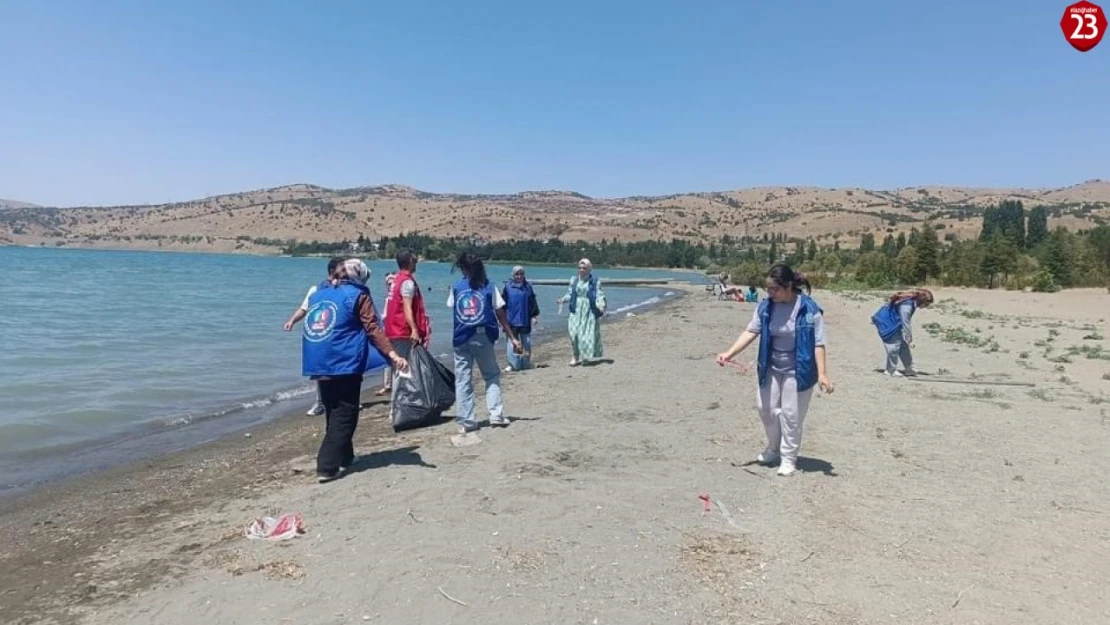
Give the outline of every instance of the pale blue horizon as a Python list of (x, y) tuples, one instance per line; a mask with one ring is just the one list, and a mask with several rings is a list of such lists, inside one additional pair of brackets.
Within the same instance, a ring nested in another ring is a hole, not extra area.
[(1059, 24), (1066, 3), (939, 0), (926, 6), (862, 0), (840, 3), (800, 0), (785, 5), (730, 2), (679, 3), (569, 0), (554, 6), (484, 0), (462, 3), (428, 0), (399, 3), (338, 1), (312, 7), (291, 0), (171, 3), (2, 0), (0, 4), (0, 102), (0, 198), (57, 206), (164, 203), (303, 182), (336, 188), (398, 183), (433, 192), (496, 193), (559, 188), (598, 197), (666, 194), (771, 185), (890, 188), (937, 184), (980, 187), (1060, 187), (1110, 175), (1110, 124), (1097, 114), (1098, 101), (1110, 101), (1110, 42), (1081, 54), (1065, 43)]

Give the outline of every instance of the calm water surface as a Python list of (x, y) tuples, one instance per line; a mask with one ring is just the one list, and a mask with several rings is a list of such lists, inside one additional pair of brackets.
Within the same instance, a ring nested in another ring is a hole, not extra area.
[[(6, 313), (0, 321), (0, 490), (28, 482), (29, 460), (61, 448), (77, 462), (73, 447), (116, 446), (113, 454), (135, 454), (179, 447), (191, 439), (186, 434), (200, 422), (225, 422), (219, 427), (209, 424), (204, 436), (267, 419), (298, 404), (311, 404), (312, 385), (300, 376), (299, 328), (286, 334), (281, 325), (299, 304), (307, 288), (323, 278), (327, 259), (0, 247), (0, 300)], [(417, 271), (433, 321), (436, 354), (447, 353), (450, 331), (445, 289), (454, 278), (445, 264), (422, 263)], [(674, 295), (659, 289), (606, 288), (612, 312), (619, 315)], [(562, 331), (566, 313), (557, 318), (554, 301), (562, 287), (537, 287), (542, 313), (539, 331)], [(384, 303), (384, 275), (396, 267), (392, 261), (373, 261), (370, 288), (379, 307)], [(688, 279), (691, 274), (629, 270), (597, 270), (602, 279), (657, 277)], [(531, 279), (570, 279), (574, 267), (529, 267)], [(509, 266), (491, 265), (488, 272), (496, 282), (508, 278)]]

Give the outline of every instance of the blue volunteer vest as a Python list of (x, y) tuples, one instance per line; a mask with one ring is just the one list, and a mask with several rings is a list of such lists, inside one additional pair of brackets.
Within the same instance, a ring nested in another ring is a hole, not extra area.
[(908, 303), (911, 307), (911, 316), (916, 310), (916, 302), (913, 300), (907, 300), (901, 304), (887, 303), (875, 312), (871, 318), (871, 322), (875, 326), (880, 337), (885, 342), (889, 342), (896, 338), (902, 332), (903, 326), (900, 310), (900, 306)]
[(453, 330), (453, 345), (457, 347), (466, 344), (480, 328), (484, 329), (491, 343), (496, 342), (499, 336), (498, 322), (494, 305), (494, 289), (488, 282), (480, 289), (472, 289), (468, 280), (464, 278), (452, 286), (454, 304), (453, 311), (454, 323)]
[(369, 293), (365, 286), (345, 282), (335, 286), (325, 282), (320, 285), (310, 299), (308, 311), (304, 319), (302, 335), (302, 376), (333, 376), (361, 374), (386, 365), (386, 359), (378, 350), (370, 345), (357, 310), (357, 302), (360, 295)]
[(516, 328), (531, 329), (531, 298), (533, 294), (533, 287), (526, 280), (519, 284), (513, 281), (505, 282), (504, 292), (506, 303), (506, 308), (510, 326)]
[[(597, 306), (597, 278), (591, 274), (589, 278), (587, 293), (587, 297), (591, 311), (595, 317), (602, 317), (603, 313)], [(572, 279), (571, 286), (571, 295), (568, 307), (569, 312), (572, 314), (576, 313), (577, 306), (579, 278), (576, 276)]]
[[(817, 382), (818, 376), (815, 353), (816, 347), (815, 317), (823, 312), (813, 299), (800, 293), (801, 301), (795, 321), (795, 348), (796, 364), (795, 375), (798, 391), (804, 391), (813, 387)], [(770, 328), (772, 309), (775, 304), (768, 298), (760, 302), (758, 312), (761, 322), (760, 341), (758, 355), (758, 379), (761, 387), (767, 384), (770, 370), (771, 348), (771, 337)]]

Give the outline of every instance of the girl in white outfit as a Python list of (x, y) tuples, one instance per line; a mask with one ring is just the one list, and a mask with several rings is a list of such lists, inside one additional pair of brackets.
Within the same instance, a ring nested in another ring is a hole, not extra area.
[(768, 441), (767, 448), (756, 458), (759, 463), (770, 465), (780, 461), (778, 475), (789, 476), (795, 472), (805, 418), (814, 385), (818, 386), (826, 393), (833, 392), (834, 387), (827, 374), (823, 317), (821, 309), (807, 294), (811, 289), (808, 281), (785, 264), (777, 264), (767, 273), (766, 286), (768, 298), (760, 302), (749, 325), (730, 349), (718, 356), (718, 364), (725, 365), (756, 340), (760, 338), (758, 364), (759, 383), (757, 403)]

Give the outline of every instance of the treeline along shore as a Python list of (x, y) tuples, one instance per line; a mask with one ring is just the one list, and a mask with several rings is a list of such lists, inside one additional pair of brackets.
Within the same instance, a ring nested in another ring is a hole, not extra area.
[(799, 232), (785, 232), (759, 237), (722, 237), (712, 242), (693, 242), (682, 239), (635, 242), (605, 241), (598, 242), (525, 239), (493, 242), (464, 238), (439, 238), (417, 234), (372, 239), (365, 237), (338, 242), (287, 242), (281, 251), (293, 255), (349, 253), (352, 249), (369, 256), (391, 258), (398, 249), (411, 249), (431, 260), (451, 259), (463, 250), (470, 250), (491, 261), (555, 264), (569, 264), (588, 256), (596, 265), (698, 269), (714, 273), (725, 269), (738, 284), (759, 284), (768, 263), (785, 261), (805, 272), (818, 287), (869, 288), (890, 288), (913, 284), (1018, 289), (1051, 292), (1066, 288), (1110, 286), (1110, 225), (1103, 224), (1075, 232), (1061, 227), (1048, 229), (1049, 208), (1039, 206), (1027, 211), (1021, 201), (1007, 201), (983, 210), (978, 237), (966, 241), (946, 234), (932, 222), (878, 240), (874, 234), (863, 234), (857, 248), (842, 247), (837, 241), (825, 246)]

